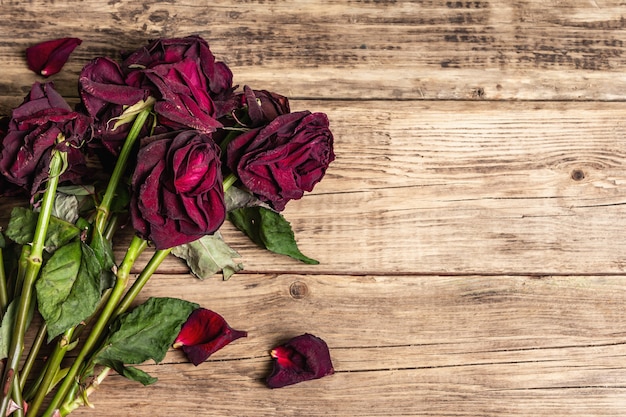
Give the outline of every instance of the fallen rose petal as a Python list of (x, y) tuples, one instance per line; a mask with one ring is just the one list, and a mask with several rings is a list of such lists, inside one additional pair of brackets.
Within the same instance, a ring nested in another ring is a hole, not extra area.
[(30, 70), (45, 77), (48, 77), (59, 72), (64, 65), (75, 48), (82, 43), (82, 40), (77, 38), (62, 38), (43, 42), (27, 48), (26, 53), (27, 64)]
[(236, 330), (230, 327), (222, 316), (208, 309), (200, 308), (193, 312), (182, 327), (180, 332), (174, 343), (174, 348), (182, 348), (189, 360), (196, 366), (205, 361), (209, 356), (233, 341), (242, 337), (247, 337), (247, 332)]
[(266, 382), (270, 388), (279, 388), (305, 381), (320, 378), (334, 373), (334, 369), (331, 361), (329, 350), (327, 345), (322, 339), (307, 333), (294, 338), (272, 350), (271, 355), (274, 359), (274, 367), (272, 372), (268, 377)]

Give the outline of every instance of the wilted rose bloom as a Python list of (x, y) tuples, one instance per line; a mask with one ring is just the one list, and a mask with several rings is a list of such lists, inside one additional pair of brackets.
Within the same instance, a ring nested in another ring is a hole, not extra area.
[[(0, 175), (0, 196), (10, 196), (19, 194), (25, 191), (16, 185), (10, 182), (2, 175)], [(8, 131), (8, 127), (10, 119), (9, 117), (0, 117), (0, 155), (2, 149), (1, 145)]]
[(210, 136), (196, 131), (185, 131), (147, 139), (151, 142), (141, 147), (137, 157), (137, 164), (131, 181), (132, 193), (130, 208), (133, 227), (143, 238), (151, 240), (157, 249), (164, 249), (188, 243), (217, 230), (223, 223), (226, 213), (223, 190), (219, 149)]
[(216, 61), (214, 56), (210, 50), (207, 42), (201, 37), (195, 35), (182, 38), (162, 39), (155, 40), (148, 45), (137, 50), (126, 57), (121, 66), (127, 74), (135, 69), (140, 68), (148, 69), (159, 65), (176, 63), (188, 59), (197, 62), (203, 76), (207, 79), (208, 90), (213, 94), (218, 95), (232, 89), (232, 72), (225, 63)]
[(316, 183), (322, 179), (328, 166), (335, 158), (333, 147), (333, 136), (329, 128), (328, 118), (325, 114), (303, 111), (278, 116), (266, 126), (250, 130), (237, 137), (228, 144), (226, 152), (227, 165), (250, 191), (279, 211), (283, 210), (289, 200), (302, 198), (304, 191), (311, 191)]
[(81, 182), (87, 171), (85, 158), (81, 148), (88, 137), (91, 118), (81, 113), (73, 111), (65, 101), (54, 89), (51, 83), (35, 83), (22, 104), (13, 110), (7, 131), (0, 145), (0, 173), (10, 182), (23, 188), (33, 195), (39, 191), (43, 182), (47, 179), (52, 148), (57, 149), (66, 153), (68, 166), (61, 176), (59, 181)]
[(210, 133), (223, 126), (216, 118), (215, 106), (209, 93), (208, 80), (201, 74), (201, 69), (195, 60), (187, 59), (173, 64), (163, 64), (141, 71), (137, 71), (130, 76), (127, 81), (132, 80), (138, 84), (152, 89), (157, 100), (154, 106), (154, 111), (157, 115), (159, 124), (163, 125), (173, 130), (188, 128), (195, 129), (206, 133)]
[[(99, 57), (84, 66), (79, 77), (79, 91), (82, 105), (90, 116), (94, 117), (94, 137), (99, 140), (102, 145), (115, 155), (118, 154), (131, 127), (130, 123), (116, 127), (115, 121), (122, 113), (126, 107), (131, 106), (142, 100), (146, 100), (150, 94), (150, 90), (125, 84), (125, 76), (122, 72), (117, 62), (105, 57)], [(148, 122), (144, 128), (146, 134)]]
[(205, 361), (209, 356), (233, 341), (240, 338), (247, 336), (247, 332), (236, 330), (230, 327), (222, 316), (208, 309), (200, 308), (193, 312), (182, 327), (180, 332), (174, 343), (174, 348), (182, 348), (189, 360), (196, 366)]
[(267, 379), (267, 383), (270, 388), (278, 388), (297, 383), (309, 380), (316, 379), (333, 374), (334, 370), (327, 344), (320, 338), (310, 334), (305, 333), (275, 348), (271, 351), (271, 355), (274, 359), (274, 367), (272, 372)]
[(232, 73), (225, 63), (216, 61), (206, 41), (198, 36), (189, 36), (183, 38), (159, 39), (129, 55), (122, 63), (122, 67), (128, 75), (126, 80), (127, 84), (146, 86), (154, 90), (157, 100), (154, 109), (159, 118), (159, 122), (174, 129), (182, 127), (187, 127), (210, 133), (223, 125), (216, 120), (223, 115), (219, 112), (223, 108), (215, 103), (227, 100), (232, 94)]
[(42, 42), (30, 47), (26, 51), (26, 57), (28, 66), (32, 71), (45, 77), (53, 75), (59, 72), (69, 58), (74, 49), (82, 43), (82, 40), (75, 38), (61, 38), (58, 39)]

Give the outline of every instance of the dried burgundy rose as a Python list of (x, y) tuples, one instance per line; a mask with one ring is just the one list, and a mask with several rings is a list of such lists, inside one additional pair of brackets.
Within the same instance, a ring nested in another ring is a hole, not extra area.
[(26, 49), (26, 58), (29, 69), (42, 76), (47, 77), (58, 73), (67, 61), (74, 49), (82, 43), (82, 40), (75, 38), (62, 38), (58, 39), (42, 42)]
[(189, 360), (196, 366), (205, 361), (209, 356), (233, 341), (243, 337), (247, 337), (247, 332), (233, 329), (228, 325), (224, 318), (217, 313), (207, 309), (201, 308), (193, 312), (182, 327), (180, 332), (174, 343), (174, 348), (182, 348)]
[(159, 39), (129, 55), (121, 65), (126, 75), (125, 82), (130, 85), (139, 86), (149, 89), (157, 101), (154, 106), (154, 111), (158, 117), (158, 123), (173, 129), (190, 128), (210, 133), (223, 126), (217, 119), (221, 116), (222, 106), (217, 106), (215, 100), (226, 101), (232, 93), (232, 73), (225, 63), (216, 62), (206, 41), (196, 35), (183, 38)]
[(328, 347), (325, 341), (320, 338), (310, 334), (305, 333), (275, 348), (271, 351), (271, 355), (274, 359), (274, 367), (272, 372), (268, 377), (266, 382), (270, 388), (278, 388), (305, 381), (320, 378), (334, 373), (334, 369), (332, 364)]
[[(130, 122), (116, 127), (116, 119), (121, 115), (125, 108), (147, 99), (150, 94), (150, 89), (125, 84), (125, 77), (117, 62), (105, 57), (101, 57), (93, 60), (83, 68), (79, 77), (79, 91), (82, 105), (90, 116), (95, 119), (93, 136), (107, 149), (114, 155), (118, 154), (131, 127)], [(147, 132), (149, 123), (145, 123), (144, 136)]]
[(216, 95), (222, 94), (232, 88), (232, 72), (225, 63), (216, 61), (206, 41), (197, 35), (182, 38), (158, 39), (130, 54), (123, 60), (122, 67), (125, 72), (129, 73), (136, 69), (150, 69), (162, 64), (172, 64), (186, 60), (197, 62), (203, 76), (206, 80), (209, 92)]
[(279, 211), (283, 210), (289, 200), (302, 198), (304, 191), (311, 191), (316, 183), (322, 179), (328, 166), (335, 158), (333, 150), (333, 136), (329, 128), (328, 118), (325, 114), (303, 111), (278, 116), (265, 127), (253, 129), (238, 136), (228, 144), (226, 152), (227, 165), (250, 191)]
[(51, 83), (35, 83), (21, 105), (14, 109), (7, 131), (0, 145), (0, 173), (10, 182), (23, 188), (33, 196), (39, 191), (43, 182), (47, 179), (52, 148), (60, 150), (66, 153), (68, 165), (59, 180), (80, 183), (87, 172), (86, 162), (81, 147), (88, 138), (91, 118), (81, 113), (73, 111), (65, 101), (54, 89)]
[(216, 118), (215, 107), (209, 92), (208, 81), (202, 74), (201, 68), (195, 60), (185, 59), (173, 64), (162, 64), (133, 74), (141, 74), (143, 81), (139, 81), (139, 85), (146, 86), (152, 89), (157, 100), (154, 106), (154, 110), (158, 118), (158, 123), (174, 130), (179, 129), (192, 128), (206, 133), (210, 133), (223, 126)]
[(132, 224), (139, 235), (152, 241), (157, 249), (164, 249), (190, 242), (215, 231), (222, 225), (226, 214), (224, 199), (219, 149), (210, 136), (196, 131), (184, 131), (147, 139), (149, 143), (140, 149), (137, 158), (137, 164), (131, 181), (132, 193), (130, 208)]
[[(6, 179), (3, 175), (0, 175), (0, 196), (11, 196), (23, 193), (24, 190)], [(0, 155), (2, 151), (2, 145), (4, 138), (8, 131), (8, 127), (10, 118), (5, 116), (6, 117), (0, 117)]]

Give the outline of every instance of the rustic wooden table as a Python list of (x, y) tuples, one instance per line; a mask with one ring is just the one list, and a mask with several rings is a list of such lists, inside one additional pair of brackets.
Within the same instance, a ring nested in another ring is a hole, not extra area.
[[(0, 113), (8, 113), (39, 78), (26, 69), (24, 48), (55, 37), (74, 36), (84, 39), (65, 69), (52, 79), (63, 95), (76, 97), (76, 79), (82, 65), (97, 56), (133, 49), (153, 38), (200, 34), (208, 40), (214, 53), (233, 69), (236, 83), (276, 91), (292, 98), (292, 109), (328, 112), (336, 139), (337, 159), (314, 192), (288, 206), (285, 215), (292, 223), (303, 252), (322, 262), (312, 267), (258, 250), (230, 227), (224, 237), (240, 254), (246, 269), (224, 283), (218, 277), (198, 282), (176, 258), (168, 259), (141, 296), (173, 296), (188, 299), (222, 313), (234, 327), (250, 333), (196, 368), (177, 351), (169, 352), (163, 365), (145, 364), (143, 368), (160, 380), (148, 388), (112, 375), (92, 398), (95, 409), (80, 409), (75, 416), (619, 416), (626, 414), (626, 318), (624, 314), (626, 254), (626, 150), (624, 116), (626, 112), (626, 7), (621, 0), (377, 1), (292, 0), (198, 1), (0, 0)], [(277, 390), (265, 388), (263, 381), (271, 365), (268, 350), (278, 342), (308, 331), (327, 340), (336, 369), (334, 376)]]

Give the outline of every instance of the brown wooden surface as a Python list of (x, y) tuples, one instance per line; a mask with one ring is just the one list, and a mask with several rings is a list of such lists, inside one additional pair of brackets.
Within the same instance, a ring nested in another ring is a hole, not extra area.
[[(212, 1), (0, 1), (0, 114), (18, 104), (37, 77), (26, 69), (23, 52), (30, 44), (56, 37), (76, 36), (85, 40), (54, 82), (67, 97), (76, 97), (76, 74), (90, 58), (140, 46), (152, 38), (200, 34), (208, 40), (215, 54), (231, 66), (237, 84), (273, 90), (293, 98), (291, 108), (327, 112), (336, 136), (337, 159), (316, 191), (289, 205), (284, 215), (292, 222), (302, 250), (322, 263), (312, 267), (258, 250), (227, 226), (223, 236), (241, 254), (246, 270), (223, 283), (218, 277), (197, 282), (176, 258), (168, 259), (141, 296), (166, 295), (189, 299), (222, 313), (233, 327), (249, 331), (249, 337), (226, 347), (196, 369), (179, 352), (171, 351), (163, 364), (142, 366), (160, 381), (148, 388), (112, 375), (92, 398), (95, 408), (76, 411), (79, 416), (621, 416), (626, 412), (626, 321), (624, 316), (626, 253), (626, 151), (624, 115), (626, 111), (626, 6), (620, 1), (443, 1)], [(304, 331), (316, 334), (329, 342), (336, 375), (275, 391), (262, 384), (270, 366), (269, 348)], [(4, 201), (1, 214), (6, 219), (9, 202)], [(120, 256), (126, 235), (116, 247)]]

